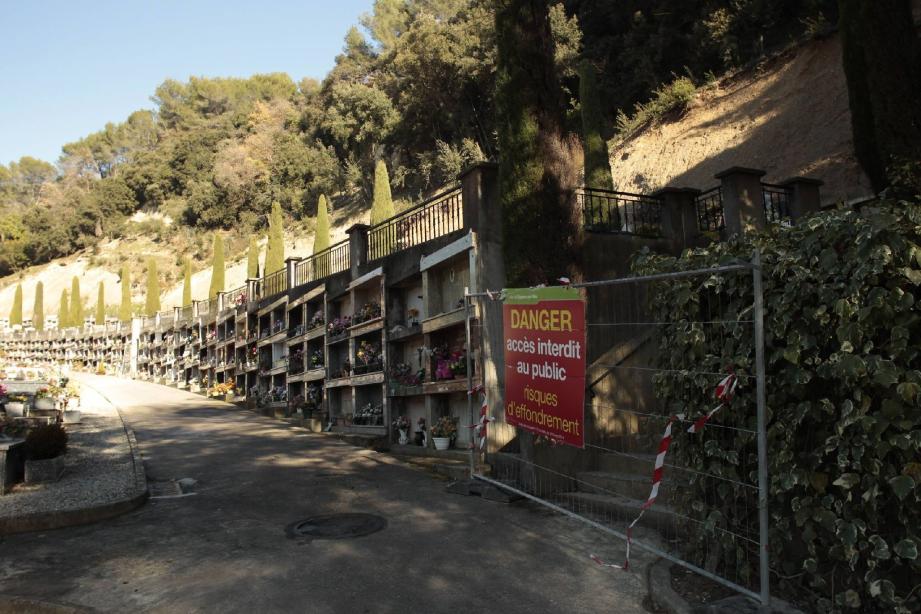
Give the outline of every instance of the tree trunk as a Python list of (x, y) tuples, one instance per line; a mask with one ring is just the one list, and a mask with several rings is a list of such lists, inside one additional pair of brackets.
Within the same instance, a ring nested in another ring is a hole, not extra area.
[(905, 187), (921, 174), (921, 107), (916, 99), (921, 89), (921, 45), (913, 22), (910, 0), (839, 0), (844, 71), (847, 79), (855, 148), (859, 162), (871, 180), (874, 190), (878, 192), (890, 186)]
[(550, 27), (547, 3), (537, 0), (498, 0), (496, 9), (497, 61), (497, 101), (499, 152), (499, 186), (503, 217), (503, 248), (509, 285), (533, 285), (552, 282), (561, 275), (578, 276), (581, 248), (581, 225), (573, 193), (579, 172), (573, 160), (577, 157), (578, 141), (564, 133), (560, 85), (554, 68), (554, 45)]

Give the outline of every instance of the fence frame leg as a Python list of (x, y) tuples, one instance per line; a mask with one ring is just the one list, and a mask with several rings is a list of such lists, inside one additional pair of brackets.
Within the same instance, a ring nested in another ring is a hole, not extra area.
[(767, 442), (766, 419), (765, 359), (764, 350), (764, 311), (762, 277), (762, 264), (760, 250), (755, 250), (752, 260), (753, 289), (754, 297), (754, 317), (757, 417), (758, 484), (759, 539), (760, 545), (759, 557), (761, 612), (769, 612), (771, 608), (770, 600), (769, 535)]

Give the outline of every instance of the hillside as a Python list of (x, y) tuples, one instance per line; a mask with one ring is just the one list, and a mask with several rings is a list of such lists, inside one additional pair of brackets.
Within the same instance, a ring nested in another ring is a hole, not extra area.
[(615, 188), (622, 191), (645, 192), (668, 185), (706, 188), (716, 184), (713, 174), (732, 166), (754, 167), (768, 171), (764, 181), (779, 181), (797, 175), (807, 175), (825, 181), (821, 195), (826, 203), (866, 196), (871, 193), (869, 181), (858, 165), (854, 152), (846, 86), (842, 67), (839, 36), (833, 36), (798, 46), (751, 69), (733, 73), (699, 89), (683, 115), (640, 129), (623, 141), (614, 140), (609, 145)]
[[(150, 237), (137, 237), (107, 241), (97, 246), (96, 250), (88, 250), (41, 265), (30, 267), (19, 273), (4, 278), (0, 290), (0, 306), (12, 306), (16, 283), (23, 285), (23, 315), (28, 318), (33, 314), (34, 288), (40, 280), (44, 286), (45, 315), (56, 314), (62, 290), (70, 291), (72, 277), (77, 276), (80, 281), (81, 294), (88, 313), (96, 306), (98, 282), (104, 282), (108, 313), (114, 314), (120, 301), (121, 287), (118, 272), (123, 264), (128, 264), (131, 270), (133, 304), (143, 306), (145, 289), (144, 264), (148, 256), (156, 258), (161, 280), (161, 305), (163, 310), (181, 305), (182, 295), (181, 269), (177, 261), (187, 256), (193, 257), (192, 295), (194, 300), (207, 299), (210, 282), (210, 241), (207, 235), (195, 234), (190, 241), (175, 237), (158, 241)], [(225, 237), (227, 260), (224, 289), (229, 290), (244, 285), (246, 277), (246, 264), (245, 252), (249, 236), (229, 235)], [(313, 238), (312, 227), (304, 225), (286, 231), (285, 252), (287, 257), (304, 257), (312, 254)], [(331, 239), (333, 243), (346, 239), (346, 229), (355, 223), (368, 221), (368, 212), (353, 213), (350, 209), (333, 212)], [(264, 263), (266, 238), (262, 235), (259, 240), (260, 252), (260, 267)], [(202, 250), (196, 259), (195, 249)], [(9, 315), (4, 309), (0, 317)]]

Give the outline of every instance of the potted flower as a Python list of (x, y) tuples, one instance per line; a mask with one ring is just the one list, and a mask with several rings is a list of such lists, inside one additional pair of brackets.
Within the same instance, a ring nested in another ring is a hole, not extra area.
[(322, 312), (318, 310), (312, 317), (309, 322), (308, 326), (308, 330), (312, 330), (324, 325), (326, 321)]
[(417, 326), (419, 322), (418, 320), (420, 313), (418, 309), (414, 308), (409, 308), (407, 311), (408, 316), (407, 323), (407, 327), (413, 327)]
[(466, 352), (463, 350), (457, 350), (452, 353), (449, 363), (449, 367), (454, 377), (459, 377), (466, 376), (467, 370)]
[(25, 483), (30, 484), (48, 481), (57, 481), (64, 472), (64, 455), (67, 449), (68, 435), (62, 426), (58, 424), (49, 424), (32, 429), (26, 437), (24, 446), (26, 458), (25, 467)]
[(4, 407), (8, 416), (15, 417), (20, 417), (24, 416), (25, 404), (28, 398), (24, 395), (9, 395)]
[(450, 416), (442, 416), (435, 424), (432, 428), (432, 436), (436, 450), (447, 450), (450, 446), (452, 439), (456, 438), (457, 430), (457, 419)]
[(310, 363), (311, 369), (316, 369), (324, 367), (324, 353), (322, 349), (318, 349), (311, 352), (310, 357)]
[(56, 399), (51, 395), (51, 392), (48, 387), (44, 387), (37, 390), (35, 394), (34, 409), (42, 411), (55, 410), (57, 407)]
[(399, 437), (398, 441), (400, 445), (407, 445), (409, 441), (408, 433), (410, 426), (410, 420), (405, 416), (401, 416), (393, 421), (393, 427), (399, 433)]
[(356, 362), (355, 373), (365, 373), (379, 370), (381, 365), (381, 350), (380, 345), (363, 339), (356, 351)]

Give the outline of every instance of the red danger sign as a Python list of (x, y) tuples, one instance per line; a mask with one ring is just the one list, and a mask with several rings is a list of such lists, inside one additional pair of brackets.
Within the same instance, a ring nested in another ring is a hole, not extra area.
[(503, 310), (505, 354), (505, 417), (509, 424), (572, 446), (584, 447), (584, 406), (586, 361), (585, 302), (579, 291), (571, 288), (552, 287), (548, 288), (506, 289)]

